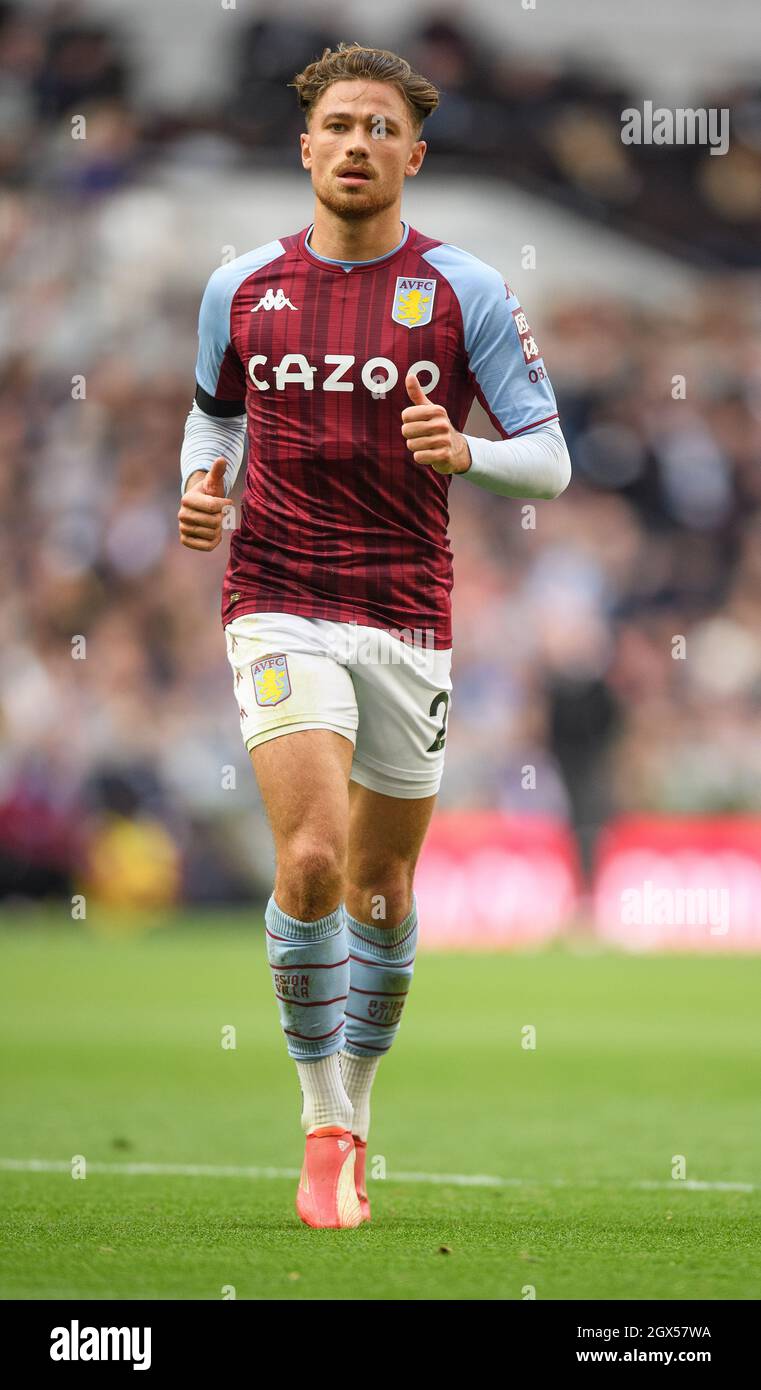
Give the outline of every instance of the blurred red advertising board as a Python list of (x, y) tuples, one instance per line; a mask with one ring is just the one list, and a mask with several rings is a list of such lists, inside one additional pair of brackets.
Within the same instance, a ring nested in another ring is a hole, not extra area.
[(594, 882), (594, 916), (597, 937), (632, 950), (664, 949), (754, 951), (761, 949), (761, 818), (735, 816), (707, 818), (697, 817), (642, 817), (621, 819), (605, 829), (600, 836)]
[(566, 824), (546, 817), (513, 817), (502, 813), (469, 811), (438, 812), (433, 821), (415, 875), (415, 892), (418, 903), (422, 945), (480, 949), (541, 944), (564, 927), (575, 910), (580, 889), (580, 871), (575, 841)]

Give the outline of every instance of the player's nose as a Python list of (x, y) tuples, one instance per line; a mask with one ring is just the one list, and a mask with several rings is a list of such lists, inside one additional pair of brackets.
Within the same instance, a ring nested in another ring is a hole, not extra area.
[(351, 132), (350, 143), (347, 148), (345, 157), (350, 160), (353, 159), (367, 159), (371, 148), (370, 138), (363, 129), (358, 129)]

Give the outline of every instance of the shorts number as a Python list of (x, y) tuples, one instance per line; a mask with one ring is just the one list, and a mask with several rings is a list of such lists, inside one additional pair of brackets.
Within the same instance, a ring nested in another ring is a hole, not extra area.
[(442, 703), (444, 708), (440, 727), (433, 742), (426, 752), (438, 752), (444, 747), (446, 736), (446, 729), (450, 698), (448, 692), (441, 691), (434, 699), (428, 712), (432, 717), (436, 716)]

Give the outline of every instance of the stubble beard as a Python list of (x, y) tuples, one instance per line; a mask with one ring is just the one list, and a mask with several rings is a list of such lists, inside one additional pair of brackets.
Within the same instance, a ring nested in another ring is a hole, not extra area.
[(363, 189), (361, 193), (354, 193), (348, 189), (342, 192), (332, 186), (330, 180), (326, 179), (323, 184), (315, 186), (315, 196), (333, 214), (348, 221), (357, 221), (369, 219), (393, 206), (397, 200), (398, 194), (372, 186), (373, 182), (369, 183), (370, 194)]

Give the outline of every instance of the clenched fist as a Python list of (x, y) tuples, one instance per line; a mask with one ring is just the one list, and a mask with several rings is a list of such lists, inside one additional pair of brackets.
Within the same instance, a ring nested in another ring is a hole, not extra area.
[(411, 373), (404, 379), (408, 394), (413, 404), (402, 411), (402, 433), (413, 456), (414, 462), (421, 465), (430, 465), (440, 474), (463, 473), (470, 467), (471, 459), (467, 441), (463, 435), (455, 430), (444, 407), (430, 401), (425, 395), (415, 373)]
[(212, 551), (219, 543), (222, 536), (222, 511), (233, 504), (225, 497), (224, 482), (226, 459), (218, 457), (207, 472), (197, 472), (190, 476), (187, 490), (183, 496), (178, 514), (180, 539), (183, 545), (195, 550)]

